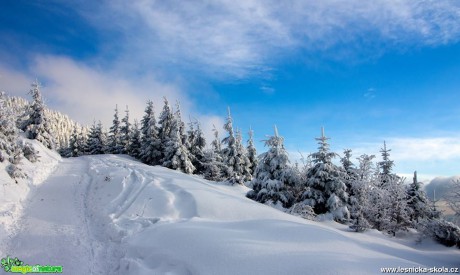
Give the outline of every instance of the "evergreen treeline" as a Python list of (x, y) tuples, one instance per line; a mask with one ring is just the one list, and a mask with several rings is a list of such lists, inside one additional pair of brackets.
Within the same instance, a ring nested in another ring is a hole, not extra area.
[(33, 100), (29, 102), (23, 98), (7, 96), (4, 92), (0, 92), (0, 162), (9, 161), (6, 170), (13, 179), (26, 178), (27, 176), (21, 169), (21, 161), (25, 158), (31, 162), (35, 162), (40, 159), (33, 146), (19, 137), (22, 131), (27, 138), (39, 140), (47, 147), (51, 149), (60, 150), (69, 146), (69, 141), (72, 131), (75, 127), (80, 129), (80, 131), (86, 134), (86, 130), (73, 121), (67, 116), (58, 112), (50, 110), (46, 107), (42, 98), (40, 90), (40, 86), (38, 82), (33, 82), (29, 93)]
[(320, 137), (316, 138), (318, 150), (307, 157), (309, 161), (302, 166), (290, 164), (288, 153), (284, 147), (284, 140), (275, 126), (274, 134), (264, 141), (268, 151), (258, 155), (254, 146), (253, 131), (249, 130), (249, 140), (243, 144), (241, 131), (234, 128), (230, 108), (223, 128), (225, 135), (222, 139), (214, 126), (214, 138), (208, 147), (198, 120), (190, 121), (187, 128), (183, 121), (179, 102), (173, 107), (164, 97), (163, 108), (157, 118), (152, 102), (148, 100), (142, 120), (131, 123), (128, 106), (124, 110), (121, 120), (117, 105), (114, 110), (113, 122), (107, 132), (101, 122), (94, 121), (89, 131), (73, 122), (67, 116), (45, 109), (38, 83), (34, 83), (30, 92), (33, 99), (32, 103), (0, 94), (0, 161), (9, 160), (9, 173), (13, 178), (24, 176), (17, 165), (23, 156), (32, 161), (38, 159), (31, 145), (17, 141), (19, 130), (23, 130), (28, 138), (38, 140), (51, 149), (56, 149), (65, 157), (100, 154), (126, 154), (134, 157), (149, 165), (159, 165), (189, 174), (198, 174), (211, 181), (226, 181), (232, 184), (244, 184), (252, 188), (246, 196), (258, 202), (281, 206), (286, 212), (308, 218), (329, 216), (339, 222), (349, 224), (352, 230), (359, 232), (372, 228), (394, 235), (399, 231), (415, 228), (445, 244), (460, 246), (460, 228), (440, 218), (440, 214), (428, 199), (415, 173), (411, 185), (404, 184), (404, 180), (393, 172), (394, 163), (390, 158), (390, 151), (384, 142), (381, 152), (381, 161), (373, 162), (375, 156), (363, 154), (354, 161), (351, 150), (345, 150), (342, 157), (331, 151), (323, 128)]

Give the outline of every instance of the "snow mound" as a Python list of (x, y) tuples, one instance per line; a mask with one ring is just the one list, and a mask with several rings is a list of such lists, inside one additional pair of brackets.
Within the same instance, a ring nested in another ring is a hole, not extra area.
[(19, 166), (29, 177), (25, 179), (17, 179), (17, 183), (7, 174), (5, 167), (9, 164), (7, 160), (0, 164), (0, 249), (0, 255), (5, 255), (6, 251), (4, 251), (5, 243), (15, 232), (15, 223), (22, 214), (23, 206), (26, 202), (26, 199), (29, 194), (30, 190), (35, 188), (40, 184), (54, 171), (61, 159), (58, 153), (49, 150), (39, 142), (21, 137), (22, 140), (32, 144), (33, 148), (38, 151), (39, 158), (38, 162), (32, 163), (25, 158), (22, 159)]
[[(30, 264), (62, 265), (66, 274), (343, 274), (380, 274), (380, 268), (391, 267), (458, 267), (460, 256), (459, 249), (446, 248), (429, 241), (418, 245), (406, 238), (389, 238), (374, 230), (363, 234), (351, 232), (345, 226), (330, 222), (312, 222), (282, 212), (246, 198), (247, 187), (222, 185), (161, 167), (147, 166), (126, 156), (100, 155), (65, 159), (61, 160), (52, 174), (39, 184), (39, 180), (33, 182), (31, 191), (24, 203), (23, 215), (15, 222), (16, 228), (7, 232), (9, 237), (6, 247), (1, 253), (17, 257)], [(36, 179), (45, 178), (46, 173), (37, 171)], [(48, 169), (52, 168), (53, 158), (50, 154)]]
[(322, 274), (361, 274), (380, 273), (380, 267), (458, 266), (460, 253), (454, 249), (424, 247), (390, 238), (372, 231), (365, 234), (350, 232), (344, 226), (313, 222), (289, 215), (245, 198), (247, 187), (219, 185), (196, 176), (191, 176), (161, 167), (149, 167), (123, 156), (91, 157), (90, 176), (93, 180), (88, 193), (88, 208), (92, 215), (99, 215), (96, 220), (112, 224), (111, 237), (123, 251), (118, 270), (121, 274), (303, 274), (307, 273)]

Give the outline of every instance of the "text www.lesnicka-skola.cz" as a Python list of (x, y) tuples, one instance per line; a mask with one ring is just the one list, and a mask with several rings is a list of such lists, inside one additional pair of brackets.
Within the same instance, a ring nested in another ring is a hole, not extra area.
[(456, 268), (438, 267), (392, 267), (390, 268), (386, 267), (384, 268), (380, 268), (381, 273), (460, 273), (460, 272), (459, 268), (455, 267)]

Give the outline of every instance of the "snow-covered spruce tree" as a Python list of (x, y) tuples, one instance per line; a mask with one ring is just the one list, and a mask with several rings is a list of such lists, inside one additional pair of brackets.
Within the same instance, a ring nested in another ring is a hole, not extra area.
[(118, 114), (118, 106), (116, 105), (113, 122), (112, 126), (110, 128), (109, 132), (108, 149), (108, 153), (117, 154), (122, 154), (124, 150), (124, 148), (122, 142), (122, 136), (120, 122)]
[(247, 149), (246, 147), (247, 152), (247, 156), (250, 164), (249, 167), (251, 175), (254, 175), (255, 170), (258, 164), (258, 160), (256, 148), (255, 149), (253, 138), (254, 131), (253, 131), (251, 127), (248, 133), (249, 137), (247, 143)]
[[(79, 142), (77, 143), (79, 147), (78, 151), (81, 152), (82, 155), (89, 154), (89, 151), (87, 147), (89, 131), (86, 127), (81, 127), (78, 136)], [(107, 152), (109, 152), (109, 145), (107, 140), (107, 144), (105, 150)], [(108, 136), (107, 133), (106, 136)]]
[(452, 186), (451, 186), (447, 195), (446, 198), (445, 198), (450, 208), (454, 211), (455, 215), (455, 221), (460, 221), (460, 180), (456, 179), (458, 180), (453, 181)]
[(128, 150), (128, 154), (133, 157), (139, 159), (141, 154), (141, 144), (142, 146), (141, 134), (137, 120), (134, 120), (134, 123), (132, 128), (130, 140)]
[(159, 147), (161, 150), (161, 154), (159, 158), (159, 164), (163, 165), (162, 164), (162, 160), (164, 159), (166, 152), (165, 153), (166, 148), (166, 144), (169, 142), (173, 125), (175, 122), (174, 115), (169, 104), (168, 100), (164, 97), (164, 105), (161, 113), (160, 114), (158, 123), (159, 125), (158, 132), (158, 136), (160, 143), (159, 142)]
[(363, 154), (358, 158), (359, 166), (355, 171), (355, 176), (351, 178), (350, 195), (349, 204), (350, 202), (350, 228), (357, 232), (362, 232), (372, 227), (367, 217), (368, 217), (370, 205), (369, 198), (370, 187), (372, 183), (375, 173), (372, 160), (375, 156)]
[(380, 150), (382, 157), (382, 161), (378, 163), (379, 173), (379, 182), (378, 182), (380, 187), (384, 187), (388, 181), (394, 182), (398, 177), (396, 174), (392, 173), (392, 170), (394, 165), (394, 161), (389, 159), (391, 149), (387, 149), (386, 143), (384, 140), (384, 145), (382, 149)]
[(103, 154), (105, 153), (106, 143), (106, 137), (103, 128), (102, 124), (99, 120), (97, 126), (95, 121), (94, 120), (92, 127), (91, 125), (90, 131), (88, 135), (87, 144), (86, 146), (88, 154), (92, 155), (99, 154)]
[(398, 231), (406, 231), (411, 224), (410, 219), (410, 215), (407, 203), (407, 195), (406, 190), (404, 184), (404, 179), (397, 177), (392, 177), (387, 183), (384, 188), (386, 195), (383, 199), (383, 205), (388, 207), (387, 217), (384, 221), (387, 223), (382, 224), (383, 230), (395, 236)]
[(192, 163), (196, 169), (195, 172), (197, 174), (203, 174), (205, 170), (204, 164), (205, 160), (205, 152), (206, 142), (205, 138), (198, 121), (189, 123), (188, 138), (189, 150), (191, 155)]
[(432, 205), (423, 189), (423, 183), (419, 182), (417, 178), (417, 172), (415, 171), (412, 183), (408, 186), (407, 193), (407, 205), (409, 209), (410, 219), (414, 227), (417, 228), (417, 226), (420, 221), (433, 218), (437, 216), (435, 209), (433, 209)]
[(327, 142), (328, 138), (324, 135), (324, 130), (322, 127), (322, 134), (320, 138), (316, 138), (319, 145), (318, 152), (311, 154), (314, 165), (307, 173), (307, 181), (306, 183), (307, 189), (302, 196), (302, 198), (307, 204), (311, 205), (317, 214), (331, 213), (336, 221), (344, 222), (349, 219), (349, 212), (347, 206), (348, 195), (346, 191), (346, 186), (343, 180), (343, 170), (332, 163), (332, 159), (337, 156), (335, 152), (330, 152), (328, 143)]
[(357, 173), (356, 168), (352, 161), (351, 160), (352, 154), (352, 150), (350, 149), (345, 149), (344, 151), (344, 155), (341, 159), (342, 167), (344, 171), (345, 171), (343, 180), (347, 188), (347, 192), (350, 197), (352, 195), (352, 191), (351, 187), (352, 183), (357, 177)]
[(211, 149), (205, 150), (204, 159), (203, 163), (204, 169), (203, 174), (205, 179), (216, 181), (220, 181), (223, 179), (223, 175), (222, 171), (224, 171), (225, 165), (224, 167), (223, 159), (221, 154), (222, 150), (221, 146), (221, 142), (218, 131), (214, 125), (213, 129), (214, 139), (211, 143)]
[(284, 140), (283, 137), (279, 136), (276, 126), (274, 136), (269, 137), (269, 139), (265, 141), (265, 146), (269, 147), (268, 152), (262, 154), (259, 163), (255, 170), (254, 177), (252, 181), (252, 190), (247, 193), (247, 197), (260, 202), (263, 203), (271, 201), (273, 203), (282, 202), (283, 207), (287, 208), (291, 206), (294, 201), (294, 196), (290, 187), (293, 183), (291, 178), (292, 174), (289, 165), (288, 155), (283, 144)]
[(45, 114), (45, 105), (43, 101), (38, 80), (31, 84), (32, 87), (29, 93), (30, 93), (33, 99), (33, 101), (29, 109), (28, 118), (25, 122), (23, 126), (27, 136), (30, 139), (36, 139), (50, 149), (55, 149), (55, 141), (51, 132), (49, 118)]
[(147, 106), (145, 110), (145, 113), (141, 121), (141, 131), (142, 135), (141, 142), (141, 149), (139, 157), (141, 161), (147, 164), (151, 165), (155, 165), (159, 164), (161, 156), (160, 140), (158, 134), (158, 129), (156, 124), (156, 120), (154, 112), (153, 103), (150, 99), (147, 103)]
[(252, 176), (251, 169), (250, 170), (251, 165), (250, 161), (247, 155), (248, 155), (246, 149), (243, 145), (242, 137), (241, 132), (238, 128), (235, 134), (236, 134), (236, 145), (238, 156), (238, 160), (239, 158), (241, 163), (240, 168), (241, 169), (238, 173), (243, 177), (244, 182), (252, 180)]
[(386, 147), (386, 142), (381, 150), (382, 157), (382, 161), (378, 163), (379, 171), (378, 176), (374, 183), (375, 184), (371, 200), (373, 204), (373, 224), (378, 230), (387, 232), (390, 234), (395, 235), (397, 231), (406, 230), (410, 225), (410, 218), (407, 203), (407, 194), (404, 184), (404, 180), (392, 172), (394, 162), (389, 158), (391, 150)]
[(6, 95), (4, 92), (0, 92), (0, 151), (5, 151), (6, 155), (10, 155), (15, 149), (13, 148), (16, 146), (16, 142), (18, 134), (18, 129), (16, 128), (12, 110), (6, 106)]
[(129, 121), (129, 111), (128, 106), (126, 106), (125, 115), (125, 116), (121, 121), (120, 132), (120, 136), (121, 134), (120, 140), (122, 148), (122, 152), (125, 154), (128, 154), (131, 138), (131, 124)]
[(177, 109), (172, 119), (171, 127), (169, 132), (169, 136), (165, 137), (164, 150), (162, 162), (162, 166), (176, 170), (179, 170), (185, 173), (190, 174), (194, 172), (195, 168), (191, 162), (190, 153), (188, 150), (187, 145), (182, 142), (187, 142), (187, 139), (185, 135), (185, 131), (181, 117), (180, 107), (181, 106), (177, 105)]
[(246, 169), (246, 161), (242, 158), (244, 158), (244, 152), (242, 149), (241, 141), (236, 138), (233, 128), (233, 120), (230, 112), (230, 108), (228, 108), (228, 116), (223, 128), (228, 132), (228, 136), (223, 139), (222, 143), (226, 144), (226, 147), (222, 151), (223, 160), (226, 168), (223, 172), (224, 178), (232, 184), (239, 183), (237, 184), (242, 184), (246, 181), (250, 180), (250, 175)]
[(81, 143), (81, 139), (79, 135), (79, 127), (75, 123), (74, 126), (72, 134), (70, 138), (68, 147), (67, 148), (63, 150), (62, 155), (65, 157), (77, 157), (82, 155), (83, 153), (84, 152), (80, 151), (82, 147), (80, 143)]

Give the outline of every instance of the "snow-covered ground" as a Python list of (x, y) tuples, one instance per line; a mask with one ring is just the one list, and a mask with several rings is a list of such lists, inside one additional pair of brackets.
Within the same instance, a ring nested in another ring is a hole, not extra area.
[[(418, 244), (412, 239), (391, 238), (375, 231), (362, 234), (348, 231), (347, 227), (331, 222), (313, 222), (289, 215), (245, 198), (246, 188), (241, 186), (230, 186), (222, 185), (160, 167), (150, 167), (124, 156), (105, 155), (63, 159), (45, 153), (34, 174), (35, 182), (25, 186), (32, 186), (26, 198), (19, 197), (11, 199), (9, 203), (0, 196), (0, 210), (7, 211), (11, 208), (21, 211), (22, 215), (3, 216), (3, 241), (0, 251), (4, 257), (8, 255), (19, 258), (27, 264), (62, 265), (65, 274), (379, 274), (382, 267), (460, 267), (460, 250), (441, 246), (428, 240)], [(21, 185), (11, 183), (2, 185), (4, 196), (10, 193)], [(51, 172), (50, 176), (40, 183), (39, 179)], [(28, 188), (24, 187), (23, 194), (27, 194)]]

